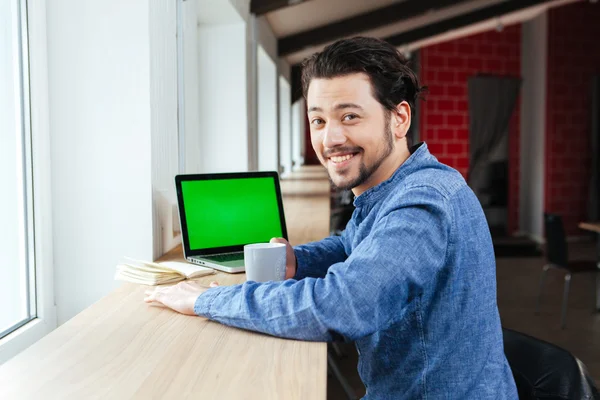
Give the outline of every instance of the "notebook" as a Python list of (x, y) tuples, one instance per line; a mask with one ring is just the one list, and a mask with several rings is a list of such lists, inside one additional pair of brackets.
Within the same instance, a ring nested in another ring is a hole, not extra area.
[(193, 279), (216, 273), (213, 269), (198, 266), (183, 262), (172, 261), (158, 262), (153, 262), (138, 260), (127, 258), (127, 260), (117, 265), (115, 275), (115, 279), (146, 285), (159, 285), (173, 283), (188, 279)]
[(247, 244), (267, 242), (274, 237), (282, 237), (287, 239), (287, 233), (278, 174), (274, 172), (245, 172), (239, 173), (178, 175), (175, 179), (184, 254), (187, 261), (203, 266), (231, 273), (244, 272), (243, 247)]

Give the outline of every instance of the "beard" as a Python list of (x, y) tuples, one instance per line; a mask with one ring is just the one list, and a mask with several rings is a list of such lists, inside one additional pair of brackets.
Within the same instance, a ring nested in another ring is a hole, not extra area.
[(391, 117), (391, 113), (386, 113), (385, 120), (385, 126), (383, 136), (385, 145), (383, 150), (377, 155), (377, 159), (369, 165), (366, 165), (364, 158), (361, 161), (359, 168), (359, 173), (356, 178), (346, 182), (337, 184), (332, 180), (331, 173), (329, 173), (329, 180), (334, 187), (339, 190), (350, 190), (366, 182), (381, 165), (386, 158), (393, 152), (393, 140), (392, 136), (393, 134), (390, 125)]

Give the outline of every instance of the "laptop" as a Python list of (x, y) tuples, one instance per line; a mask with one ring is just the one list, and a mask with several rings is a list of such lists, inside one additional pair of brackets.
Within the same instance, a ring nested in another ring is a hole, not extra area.
[(243, 247), (247, 244), (267, 242), (274, 237), (282, 237), (287, 239), (287, 233), (278, 174), (274, 172), (246, 172), (242, 173), (196, 174), (177, 175), (175, 179), (182, 239), (185, 259), (192, 263), (230, 273), (245, 272)]

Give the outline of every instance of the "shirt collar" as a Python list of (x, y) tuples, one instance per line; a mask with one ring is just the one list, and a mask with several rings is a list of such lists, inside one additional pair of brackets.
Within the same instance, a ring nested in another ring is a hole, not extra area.
[(434, 158), (428, 150), (427, 144), (425, 142), (421, 142), (410, 148), (411, 154), (407, 160), (394, 172), (390, 178), (376, 186), (369, 189), (364, 192), (354, 200), (354, 206), (358, 208), (371, 206), (380, 198), (386, 194), (386, 193), (406, 176), (419, 169), (426, 163)]

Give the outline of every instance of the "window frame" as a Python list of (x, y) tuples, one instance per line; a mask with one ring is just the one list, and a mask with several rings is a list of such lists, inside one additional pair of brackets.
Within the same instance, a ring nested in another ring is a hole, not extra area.
[(54, 293), (51, 186), (48, 85), (46, 30), (46, 0), (18, 0), (21, 14), (21, 23), (26, 23), (26, 29), (21, 29), (22, 41), (22, 50), (27, 57), (23, 66), (24, 73), (28, 70), (29, 74), (24, 76), (25, 89), (29, 88), (29, 104), (24, 106), (24, 112), (29, 110), (29, 115), (25, 114), (24, 119), (29, 121), (31, 151), (27, 160), (31, 167), (33, 195), (26, 200), (32, 202), (33, 215), (28, 215), (28, 236), (33, 242), (33, 252), (30, 251), (30, 262), (34, 262), (34, 275), (29, 277), (30, 298), (36, 302), (31, 305), (31, 309), (36, 311), (37, 316), (0, 340), (0, 364), (11, 358), (56, 328), (57, 323)]

